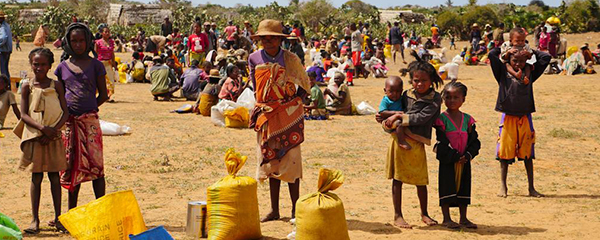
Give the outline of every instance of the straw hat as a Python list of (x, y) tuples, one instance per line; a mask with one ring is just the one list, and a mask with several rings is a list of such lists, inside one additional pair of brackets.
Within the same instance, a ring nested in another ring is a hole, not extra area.
[(471, 26), (474, 28), (480, 26), (476, 23), (475, 23)]
[(283, 31), (283, 26), (281, 22), (276, 20), (268, 19), (261, 21), (258, 26), (256, 33), (250, 37), (256, 38), (254, 37), (269, 36), (273, 36), (288, 37), (288, 35), (284, 34)]
[(215, 61), (218, 63), (219, 62), (226, 59), (226, 56), (223, 54), (218, 54), (216, 57)]
[(209, 78), (220, 78), (218, 79), (222, 78), (220, 76), (219, 70), (217, 69), (211, 69), (209, 73)]
[(202, 25), (207, 26), (208, 25), (209, 26), (212, 24), (209, 22), (204, 22), (204, 24)]
[(2, 10), (0, 10), (0, 17), (8, 18), (7, 17), (9, 16)]
[(479, 43), (480, 44), (485, 44), (485, 41), (484, 40), (480, 40)]
[(291, 33), (287, 38), (287, 39), (292, 40), (297, 40), (298, 38), (295, 33)]

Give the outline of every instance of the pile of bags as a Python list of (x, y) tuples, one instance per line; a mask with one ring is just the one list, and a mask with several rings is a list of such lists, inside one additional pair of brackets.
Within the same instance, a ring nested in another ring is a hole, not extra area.
[(249, 123), (250, 115), (250, 111), (255, 107), (256, 101), (254, 96), (254, 92), (250, 89), (245, 89), (242, 93), (238, 98), (236, 102), (225, 100), (220, 101), (217, 105), (211, 107), (211, 120), (215, 125), (223, 127), (236, 128), (247, 128)]
[(314, 193), (302, 196), (296, 203), (296, 234), (295, 239), (300, 240), (344, 240), (349, 239), (347, 224), (345, 217), (345, 212), (343, 204), (341, 200), (336, 194), (329, 192), (338, 188), (343, 184), (344, 178), (342, 172), (338, 170), (320, 169), (318, 183), (318, 191)]
[(227, 240), (250, 239), (258, 239), (262, 236), (260, 227), (259, 212), (257, 196), (257, 182), (253, 178), (245, 176), (236, 176), (247, 160), (247, 156), (242, 156), (233, 149), (228, 149), (225, 155), (225, 163), (229, 175), (215, 183), (207, 189), (208, 236), (208, 240)]

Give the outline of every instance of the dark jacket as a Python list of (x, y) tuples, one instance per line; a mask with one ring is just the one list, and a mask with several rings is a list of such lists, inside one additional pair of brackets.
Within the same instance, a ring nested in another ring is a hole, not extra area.
[(521, 116), (535, 112), (535, 108), (532, 84), (541, 76), (551, 60), (551, 56), (547, 53), (538, 51), (534, 51), (537, 61), (534, 63), (533, 68), (529, 77), (530, 81), (529, 84), (525, 84), (517, 80), (508, 73), (505, 64), (501, 62), (499, 56), (501, 52), (499, 48), (492, 49), (488, 55), (494, 76), (499, 86), (498, 96), (495, 110), (510, 115)]
[(433, 122), (439, 117), (440, 113), (441, 97), (439, 93), (432, 89), (430, 93), (418, 99), (416, 97), (416, 89), (409, 89), (404, 92), (401, 98), (402, 104), (407, 110), (403, 116), (401, 126), (407, 126), (408, 130), (407, 135), (416, 140), (425, 144), (430, 145), (431, 143), (431, 137)]
[(478, 138), (478, 134), (475, 128), (475, 124), (469, 128), (468, 135), (467, 146), (464, 154), (460, 155), (458, 151), (451, 147), (450, 142), (446, 136), (446, 133), (441, 129), (436, 128), (436, 139), (437, 141), (434, 147), (434, 151), (436, 152), (436, 157), (439, 161), (441, 165), (453, 164), (459, 161), (459, 160), (463, 155), (467, 157), (468, 160), (472, 160), (476, 156), (478, 155), (480, 150), (481, 146), (480, 140)]

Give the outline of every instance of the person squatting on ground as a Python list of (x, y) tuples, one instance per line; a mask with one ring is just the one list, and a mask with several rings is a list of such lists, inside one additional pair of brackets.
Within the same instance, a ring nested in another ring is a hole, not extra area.
[[(501, 170), (501, 187), (499, 197), (507, 197), (507, 186), (506, 182), (508, 169), (509, 165), (515, 162), (515, 158), (524, 161), (529, 185), (529, 195), (535, 197), (542, 197), (543, 195), (536, 191), (534, 187), (533, 160), (535, 157), (534, 151), (535, 137), (531, 113), (535, 112), (535, 108), (532, 84), (541, 76), (551, 60), (551, 56), (547, 53), (539, 51), (533, 51), (537, 60), (534, 64), (532, 70), (527, 77), (530, 81), (525, 81), (525, 78), (519, 79), (508, 73), (507, 67), (499, 58), (501, 51), (498, 47), (489, 52), (490, 64), (495, 78), (499, 86), (497, 102), (495, 110), (502, 113), (500, 124), (499, 135), (497, 147), (497, 158), (500, 162)], [(522, 71), (526, 66), (528, 52), (524, 50), (517, 51), (513, 54), (509, 54), (511, 68)]]

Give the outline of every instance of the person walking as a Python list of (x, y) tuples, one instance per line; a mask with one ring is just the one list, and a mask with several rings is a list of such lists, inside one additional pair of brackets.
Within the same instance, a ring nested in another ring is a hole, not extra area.
[[(6, 21), (6, 19), (9, 16), (3, 12), (5, 11), (0, 10), (0, 73), (6, 75), (10, 80), (9, 66), (10, 56), (12, 52), (13, 44), (13, 40), (11, 29), (9, 25)], [(8, 88), (10, 91), (10, 84)]]

